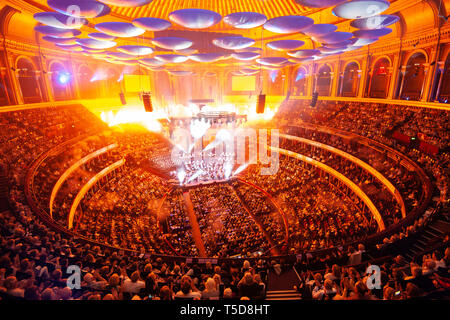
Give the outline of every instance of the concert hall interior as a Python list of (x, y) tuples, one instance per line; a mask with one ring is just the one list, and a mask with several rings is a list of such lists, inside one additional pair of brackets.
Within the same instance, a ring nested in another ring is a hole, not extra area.
[(449, 300), (450, 266), (449, 230), (450, 90), (450, 0), (0, 0), (0, 306), (3, 301), (34, 300), (174, 300), (260, 301), (333, 300)]

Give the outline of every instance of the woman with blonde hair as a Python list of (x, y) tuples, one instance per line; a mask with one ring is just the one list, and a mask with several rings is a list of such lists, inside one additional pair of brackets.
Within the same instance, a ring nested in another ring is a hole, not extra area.
[(201, 295), (202, 300), (218, 300), (219, 298), (219, 291), (217, 287), (216, 281), (212, 278), (208, 278), (205, 284), (205, 288), (202, 292)]

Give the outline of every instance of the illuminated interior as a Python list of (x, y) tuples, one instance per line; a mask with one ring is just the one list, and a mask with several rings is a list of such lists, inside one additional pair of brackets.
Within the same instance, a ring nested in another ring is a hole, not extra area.
[[(259, 300), (449, 300), (449, 218), (450, 108), (450, 0), (1, 0), (0, 9), (0, 300), (15, 300)], [(66, 285), (67, 267), (82, 265), (81, 289)], [(378, 276), (381, 265), (383, 287), (373, 287), (366, 279)]]

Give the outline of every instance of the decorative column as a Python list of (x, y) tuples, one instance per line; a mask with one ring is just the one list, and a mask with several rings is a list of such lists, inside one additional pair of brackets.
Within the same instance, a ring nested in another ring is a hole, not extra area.
[(339, 82), (340, 80), (338, 95), (340, 97), (342, 97), (343, 86), (345, 74), (345, 72), (340, 72), (339, 79), (340, 79)]
[(436, 93), (434, 100), (435, 102), (439, 102), (439, 98), (443, 80), (444, 76), (445, 66), (445, 61), (440, 61), (438, 62), (437, 63), (437, 68), (439, 72), (439, 76), (438, 85)]
[(388, 77), (387, 81), (386, 82), (385, 93), (386, 91), (386, 98), (389, 98), (390, 94), (391, 83), (393, 70), (393, 67), (390, 67), (386, 68), (386, 77)]
[(330, 72), (330, 85), (329, 89), (328, 96), (335, 96), (333, 88), (334, 88), (334, 84), (335, 76), (334, 78), (335, 72)]
[(314, 75), (314, 71), (312, 67), (313, 66), (310, 66), (307, 71), (307, 73), (305, 76), (307, 79), (306, 85), (306, 89), (305, 96), (310, 97), (312, 96), (313, 89)]
[(373, 78), (373, 72), (374, 72), (373, 70), (369, 70), (367, 76), (368, 74), (368, 87), (367, 87), (368, 89), (366, 93), (365, 97), (371, 97), (372, 82)]
[[(54, 100), (53, 90), (52, 89), (44, 71), (41, 72), (40, 70), (36, 70), (34, 71), (34, 75), (39, 90), (42, 102), (47, 101), (53, 102)], [(46, 74), (50, 76), (50, 72)]]
[(14, 93), (11, 89), (12, 85), (10, 85), (10, 83), (8, 75), (7, 67), (0, 67), (0, 81), (1, 81), (0, 85), (3, 85), (6, 96), (6, 101), (7, 105), (11, 105), (15, 104), (14, 99), (15, 101)]
[(397, 98), (400, 99), (401, 99), (403, 91), (403, 88), (405, 80), (406, 70), (407, 66), (401, 66), (401, 68), (400, 73), (402, 77), (400, 85), (399, 93)]
[(355, 97), (357, 97), (358, 96), (361, 85), (362, 77), (363, 70), (359, 69), (357, 71), (357, 78), (358, 78), (357, 82), (357, 86), (355, 92)]
[(424, 77), (421, 90), (420, 99), (418, 100), (423, 101), (427, 101), (427, 99), (429, 88), (430, 87), (426, 85), (429, 83), (428, 72), (430, 67), (430, 63), (425, 63), (423, 64), (424, 68)]

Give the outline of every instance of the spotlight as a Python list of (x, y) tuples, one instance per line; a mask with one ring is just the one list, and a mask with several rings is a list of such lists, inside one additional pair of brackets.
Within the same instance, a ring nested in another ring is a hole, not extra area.
[(65, 72), (63, 72), (58, 74), (57, 80), (60, 85), (65, 85), (70, 82), (70, 74)]

